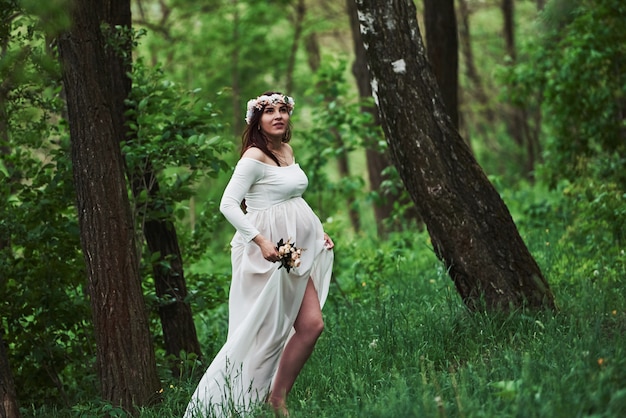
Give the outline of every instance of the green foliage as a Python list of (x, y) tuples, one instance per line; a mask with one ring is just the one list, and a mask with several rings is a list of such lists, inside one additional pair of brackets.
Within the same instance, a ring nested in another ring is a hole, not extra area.
[(70, 18), (67, 12), (71, 6), (71, 0), (53, 0), (42, 2), (35, 0), (19, 0), (17, 1), (23, 9), (25, 13), (32, 16), (37, 16), (37, 26), (39, 31), (48, 33), (50, 36), (54, 36), (69, 28), (70, 24)]
[[(575, 284), (581, 277), (585, 281), (597, 276), (625, 274), (624, 260), (620, 242), (616, 238), (623, 233), (612, 228), (624, 221), (615, 217), (623, 212), (624, 204), (614, 207), (609, 203), (615, 199), (608, 193), (595, 192), (585, 195), (574, 189), (574, 184), (563, 181), (556, 190), (550, 191), (543, 185), (530, 186), (522, 184), (518, 188), (503, 190), (503, 197), (512, 213), (521, 232), (526, 234), (525, 240), (538, 263), (550, 269), (552, 273), (544, 271), (550, 283), (550, 274), (554, 274), (559, 281)], [(612, 260), (613, 266), (609, 271), (605, 271), (607, 260)], [(557, 248), (561, 250), (562, 255), (557, 252)], [(608, 212), (614, 213), (610, 218)], [(605, 188), (602, 184), (597, 188)]]
[(546, 131), (544, 164), (538, 171), (538, 178), (547, 180), (554, 188), (562, 178), (569, 180), (573, 185), (568, 189), (575, 199), (590, 201), (586, 207), (596, 220), (608, 223), (615, 230), (623, 229), (622, 210), (626, 181), (623, 167), (626, 162), (626, 126), (623, 115), (626, 108), (626, 35), (622, 29), (622, 23), (626, 15), (626, 6), (619, 0), (590, 0), (575, 3), (563, 9), (559, 15), (557, 2), (546, 13), (544, 31), (524, 48), (525, 57), (514, 67), (507, 80), (512, 87), (509, 93), (514, 102), (530, 105), (537, 102), (542, 105)]
[[(96, 399), (97, 385), (94, 370), (95, 350), (83, 257), (81, 253), (71, 172), (69, 133), (62, 117), (64, 106), (60, 93), (57, 63), (48, 54), (42, 32), (37, 30), (38, 22), (27, 16), (16, 15), (6, 52), (0, 62), (0, 70), (8, 88), (0, 103), (9, 117), (7, 121), (0, 174), (0, 190), (5, 197), (0, 205), (0, 246), (2, 325), (21, 404), (38, 407), (62, 408), (79, 403), (79, 399)], [(187, 92), (168, 80), (161, 71), (148, 69), (140, 59), (133, 72), (134, 88), (129, 100), (132, 134), (123, 146), (129, 169), (141, 178), (148, 170), (160, 181), (160, 194), (151, 201), (145, 192), (134, 199), (137, 219), (167, 219), (186, 227), (191, 219), (187, 202), (193, 197), (197, 184), (206, 178), (215, 176), (226, 167), (220, 155), (231, 148), (221, 137), (222, 127), (216, 119), (217, 113), (197, 91)], [(207, 242), (211, 241), (210, 233), (215, 217), (206, 216), (195, 223), (202, 229), (198, 234), (179, 234), (180, 242), (191, 259), (205, 255)], [(215, 273), (207, 275), (190, 274), (194, 286), (217, 289), (196, 297), (195, 302), (205, 300), (211, 308), (224, 300), (225, 277)], [(154, 290), (146, 291), (148, 301), (165, 302), (155, 300)], [(110, 405), (103, 405), (101, 411), (116, 414)], [(156, 319), (153, 323), (154, 335), (161, 335)], [(152, 259), (149, 255), (145, 260), (148, 267)], [(150, 280), (143, 282), (149, 288)]]
[(550, 115), (555, 135), (554, 145), (547, 157), (555, 163), (557, 169), (561, 169), (571, 177), (584, 173), (587, 164), (615, 153), (625, 155), (623, 111), (626, 88), (626, 38), (621, 24), (626, 15), (626, 7), (619, 1), (603, 0), (582, 3), (581, 7), (575, 11), (572, 22), (567, 26), (551, 51), (557, 54), (552, 58), (554, 64), (545, 74), (544, 93), (546, 113)]
[[(624, 240), (624, 156), (621, 120), (615, 121), (624, 97), (623, 36), (617, 29), (624, 10), (619, 1), (584, 1), (551, 23), (559, 27), (528, 47), (507, 80), (513, 100), (530, 108), (543, 105), (548, 160), (539, 177), (553, 179), (554, 192), (541, 185), (500, 189), (528, 244), (548, 278), (561, 309), (558, 313), (469, 314), (463, 307), (446, 272), (434, 255), (427, 235), (402, 222), (407, 206), (397, 199), (394, 221), (406, 229), (383, 240), (366, 232), (354, 239), (344, 212), (346, 197), (353, 197), (365, 215), (364, 202), (380, 197), (363, 192), (363, 153), (365, 137), (380, 143), (380, 132), (371, 130), (346, 76), (347, 61), (327, 59), (314, 80), (301, 59), (296, 66), (296, 100), (294, 147), (312, 183), (306, 197), (316, 209), (336, 243), (335, 278), (325, 310), (326, 330), (289, 399), (292, 416), (338, 417), (485, 416), (621, 416), (625, 410), (626, 330), (625, 298), (626, 256), (618, 244)], [(228, 174), (223, 159), (230, 159), (224, 133), (250, 96), (282, 86), (293, 35), (289, 21), (294, 1), (172, 1), (135, 3), (134, 19), (145, 22), (150, 31), (138, 46), (129, 116), (132, 133), (123, 149), (134, 174), (153, 172), (162, 188), (156, 200), (142, 193), (133, 201), (138, 219), (160, 218), (175, 222), (184, 260), (189, 295), (206, 359), (217, 353), (227, 332), (226, 300), (230, 271), (228, 240), (233, 233), (216, 208)], [(0, 190), (6, 198), (0, 202), (0, 294), (3, 327), (24, 417), (125, 416), (124, 411), (98, 399), (88, 298), (74, 206), (67, 127), (62, 119), (58, 65), (46, 51), (49, 45), (39, 28), (63, 28), (66, 23), (57, 12), (64, 1), (46, 2), (0, 0), (0, 35), (11, 35), (0, 61), (0, 79), (9, 89), (0, 102), (8, 117), (8, 150), (0, 165)], [(203, 369), (192, 355), (181, 360), (191, 379), (174, 379), (161, 347), (159, 323), (154, 315), (151, 323), (163, 385), (163, 403), (140, 411), (143, 417), (180, 416)], [(157, 257), (148, 254), (143, 261), (145, 298), (152, 308), (168, 301), (156, 299), (148, 270)], [(340, 180), (334, 163), (340, 155), (349, 155), (353, 176)], [(396, 195), (402, 191), (392, 169), (384, 190)], [(21, 4), (52, 22), (50, 26), (18, 9)], [(312, 32), (329, 23), (316, 21)]]
[[(141, 7), (136, 15), (142, 25), (150, 30), (140, 49), (142, 55), (149, 57), (152, 61), (161, 63), (163, 67), (176, 81), (208, 91), (219, 91), (223, 92), (213, 102), (222, 115), (223, 121), (231, 127), (234, 135), (239, 135), (244, 121), (246, 101), (268, 90), (285, 89), (285, 74), (287, 70), (289, 49), (293, 38), (293, 30), (289, 20), (292, 9), (288, 0), (261, 2), (250, 0), (241, 0), (234, 2), (229, 0), (203, 1), (189, 1), (151, 2), (153, 7)], [(286, 92), (297, 98), (303, 87), (296, 91)]]
[[(129, 172), (137, 177), (132, 180), (142, 182), (141, 187), (145, 192), (154, 186), (145, 182), (146, 174), (150, 178), (153, 173), (160, 186), (158, 201), (153, 201), (148, 205), (148, 196), (144, 194), (137, 196), (136, 208), (150, 207), (151, 213), (139, 213), (139, 217), (145, 219), (165, 219), (172, 220), (177, 202), (186, 201), (194, 194), (193, 186), (206, 177), (216, 177), (219, 172), (228, 168), (220, 155), (230, 149), (230, 144), (225, 141), (221, 135), (222, 127), (217, 118), (218, 114), (207, 100), (198, 94), (199, 90), (187, 92), (180, 86), (166, 78), (162, 70), (146, 67), (142, 59), (138, 59), (133, 66), (133, 75), (134, 85), (127, 103), (130, 109), (127, 113), (130, 128), (129, 137), (122, 147)], [(182, 209), (175, 214), (180, 220), (186, 215)]]
[[(389, 166), (383, 172), (384, 180), (379, 190), (367, 191), (367, 169), (364, 150), (369, 149), (384, 152), (387, 146), (380, 127), (375, 125), (371, 113), (362, 111), (362, 106), (374, 106), (372, 101), (353, 98), (346, 78), (347, 62), (342, 59), (327, 57), (315, 75), (313, 86), (307, 91), (307, 97), (311, 98), (312, 114), (310, 120), (297, 122), (305, 127), (297, 130), (303, 134), (304, 142), (298, 149), (298, 159), (309, 177), (309, 185), (306, 198), (311, 201), (322, 219), (334, 218), (333, 213), (345, 217), (346, 207), (345, 202), (353, 201), (353, 209), (360, 212), (361, 216), (365, 218), (371, 205), (392, 201), (394, 208), (390, 218), (385, 220), (389, 230), (411, 226), (412, 217), (406, 214), (414, 207), (394, 166)], [(350, 175), (343, 176), (339, 167), (341, 158), (347, 158)]]
[[(171, 81), (161, 69), (147, 67), (142, 59), (138, 57), (133, 66), (133, 88), (127, 103), (130, 109), (127, 113), (130, 130), (129, 137), (122, 147), (132, 182), (140, 191), (131, 199), (140, 232), (145, 221), (159, 220), (169, 222), (175, 226), (185, 268), (185, 277), (189, 290), (189, 302), (199, 311), (214, 309), (225, 301), (229, 275), (216, 273), (208, 266), (203, 270), (186, 268), (212, 258), (208, 251), (214, 238), (212, 234), (219, 220), (215, 203), (207, 200), (197, 217), (193, 204), (198, 187), (229, 168), (221, 155), (232, 149), (231, 144), (224, 139), (220, 114), (198, 88), (188, 92), (181, 86)], [(153, 263), (159, 263), (166, 268), (171, 268), (167, 259), (161, 259), (160, 254), (150, 254), (146, 247), (143, 259), (144, 279), (142, 283), (146, 300), (153, 310), (151, 327), (157, 343), (157, 354), (164, 356), (157, 307), (170, 302), (156, 296), (152, 274)], [(154, 188), (156, 181), (159, 189)]]
[(624, 200), (626, 196), (626, 175), (623, 168), (626, 163), (626, 124), (623, 117), (626, 107), (626, 35), (622, 28), (626, 13), (626, 6), (619, 0), (585, 0), (572, 3), (554, 1), (543, 15), (540, 35), (534, 38), (524, 49), (524, 57), (508, 75), (510, 100), (529, 106), (541, 105), (544, 116), (544, 163), (537, 169), (537, 178), (564, 192), (572, 200), (568, 204), (574, 209), (578, 227), (570, 231), (572, 235), (579, 235), (604, 247), (612, 245), (605, 240), (624, 241)]
[(307, 199), (314, 204), (322, 220), (323, 219), (346, 208), (338, 205), (342, 200), (363, 199), (364, 181), (360, 170), (349, 176), (336, 175), (338, 168), (333, 169), (332, 164), (336, 164), (339, 158), (345, 158), (363, 147), (363, 139), (374, 135), (370, 114), (360, 112), (360, 103), (356, 100), (350, 100), (348, 86), (344, 76), (347, 64), (345, 60), (334, 60), (329, 58), (323, 62), (315, 77), (314, 86), (309, 92), (313, 105), (311, 120), (306, 122), (304, 129), (299, 129), (306, 145), (298, 148), (298, 159), (310, 179), (307, 191)]
[(76, 396), (94, 397), (95, 391), (95, 378), (93, 374), (94, 348), (90, 320), (90, 311), (84, 284), (84, 266), (79, 244), (69, 153), (69, 139), (66, 125), (58, 118), (64, 106), (59, 97), (59, 71), (53, 59), (48, 54), (42, 33), (36, 30), (36, 22), (29, 17), (16, 14), (12, 22), (6, 52), (0, 59), (0, 69), (6, 90), (0, 102), (8, 116), (2, 137), (9, 141), (2, 143), (2, 169), (0, 173), (0, 192), (3, 197), (0, 203), (0, 300), (2, 304), (2, 327), (6, 332), (5, 339), (20, 399), (26, 403), (68, 406)]
[(392, 202), (393, 209), (389, 217), (383, 221), (387, 230), (401, 230), (414, 228), (416, 225), (415, 205), (405, 187), (395, 166), (392, 165), (384, 169), (382, 173), (385, 179), (380, 186), (380, 191), (372, 191), (371, 196), (375, 204), (381, 201), (388, 201)]

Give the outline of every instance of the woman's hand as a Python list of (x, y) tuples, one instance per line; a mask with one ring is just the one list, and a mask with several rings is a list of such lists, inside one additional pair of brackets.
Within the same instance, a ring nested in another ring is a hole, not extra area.
[(329, 250), (333, 248), (334, 248), (334, 243), (327, 233), (324, 233), (324, 242), (325, 248)]
[(279, 255), (276, 249), (275, 244), (271, 242), (259, 234), (253, 240), (260, 248), (262, 255), (266, 260), (270, 262), (274, 262), (279, 261)]

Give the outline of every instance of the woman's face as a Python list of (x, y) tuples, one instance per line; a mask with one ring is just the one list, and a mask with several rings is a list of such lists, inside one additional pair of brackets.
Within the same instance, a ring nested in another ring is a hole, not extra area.
[(290, 116), (287, 105), (280, 103), (274, 104), (268, 104), (264, 109), (260, 121), (261, 130), (268, 136), (273, 137), (282, 138), (287, 130)]

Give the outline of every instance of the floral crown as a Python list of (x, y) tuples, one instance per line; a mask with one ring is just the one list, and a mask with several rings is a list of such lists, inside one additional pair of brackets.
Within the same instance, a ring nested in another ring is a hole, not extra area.
[(247, 103), (246, 123), (249, 125), (255, 110), (261, 110), (264, 106), (271, 105), (275, 105), (279, 103), (285, 104), (287, 107), (291, 116), (295, 103), (294, 99), (292, 97), (281, 94), (273, 94), (271, 95), (262, 95), (254, 99), (249, 100)]

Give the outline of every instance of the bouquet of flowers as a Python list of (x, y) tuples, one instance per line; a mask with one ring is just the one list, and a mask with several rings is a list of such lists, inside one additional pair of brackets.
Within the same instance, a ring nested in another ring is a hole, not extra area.
[(301, 263), (300, 257), (304, 249), (300, 248), (297, 248), (295, 242), (292, 243), (290, 237), (285, 243), (282, 238), (281, 238), (276, 247), (280, 258), (280, 264), (279, 268), (284, 267), (289, 273), (290, 269), (299, 267)]

